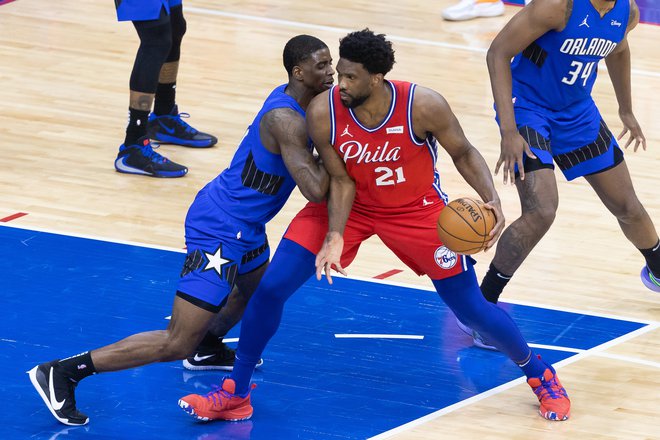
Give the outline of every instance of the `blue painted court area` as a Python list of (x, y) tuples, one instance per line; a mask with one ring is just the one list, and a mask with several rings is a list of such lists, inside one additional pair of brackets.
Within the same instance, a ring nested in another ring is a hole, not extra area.
[[(264, 354), (265, 365), (253, 377), (258, 386), (253, 393), (254, 417), (247, 422), (198, 424), (183, 413), (176, 404), (178, 398), (191, 392), (206, 393), (219, 381), (220, 373), (185, 371), (179, 363), (159, 364), (122, 372), (97, 375), (84, 380), (77, 389), (77, 406), (91, 418), (89, 426), (72, 428), (57, 423), (33, 389), (25, 372), (40, 363), (111, 343), (133, 333), (165, 328), (184, 254), (182, 253), (0, 226), (0, 270), (2, 307), (0, 325), (0, 389), (11, 401), (0, 417), (0, 438), (68, 439), (167, 438), (208, 440), (215, 439), (366, 439), (520, 377), (519, 370), (501, 354), (470, 347), (471, 341), (456, 327), (454, 318), (434, 292), (350, 279), (337, 279), (333, 286), (312, 279), (288, 303), (281, 328)], [(505, 305), (532, 343), (589, 349), (645, 326), (639, 323), (518, 305)], [(424, 339), (340, 339), (333, 336), (340, 333), (424, 335)], [(555, 362), (572, 355), (567, 352), (540, 350), (545, 360)], [(536, 399), (529, 393), (529, 412), (536, 412)], [(228, 337), (239, 335), (235, 328)]]

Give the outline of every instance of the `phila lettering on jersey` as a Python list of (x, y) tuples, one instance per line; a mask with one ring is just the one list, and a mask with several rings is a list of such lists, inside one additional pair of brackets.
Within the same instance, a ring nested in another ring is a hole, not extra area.
[(555, 111), (562, 110), (575, 103), (590, 97), (597, 74), (599, 61), (613, 52), (624, 37), (629, 19), (630, 9), (629, 0), (617, 0), (613, 8), (602, 19), (589, 0), (572, 1), (572, 12), (567, 24), (561, 32), (550, 31), (540, 37), (512, 60), (513, 90), (513, 97), (529, 101)]
[(436, 192), (445, 203), (447, 198), (440, 188), (439, 176), (435, 168), (437, 156), (437, 141), (431, 136), (421, 140), (414, 133), (412, 123), (412, 106), (416, 85), (408, 82), (398, 81), (385, 81), (393, 93), (389, 111), (381, 123), (374, 127), (367, 127), (360, 122), (352, 110), (344, 106), (341, 101), (338, 87), (332, 87), (329, 96), (331, 120), (331, 143), (346, 165), (348, 173), (356, 182), (356, 194), (354, 203), (357, 207), (366, 205), (370, 208), (404, 206), (415, 203), (421, 204), (421, 199), (431, 191)]

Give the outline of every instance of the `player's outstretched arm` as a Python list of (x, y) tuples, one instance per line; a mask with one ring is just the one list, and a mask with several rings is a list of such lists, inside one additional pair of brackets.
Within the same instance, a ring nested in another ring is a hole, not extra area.
[(306, 118), (308, 133), (321, 157), (330, 177), (328, 205), (329, 229), (322, 248), (316, 259), (317, 277), (320, 281), (324, 271), (329, 282), (332, 283), (331, 271), (332, 267), (346, 276), (346, 273), (342, 267), (340, 261), (343, 248), (343, 234), (353, 202), (355, 194), (355, 184), (348, 174), (344, 163), (330, 143), (330, 118), (328, 100), (328, 92), (324, 92), (313, 99), (308, 107)]
[(609, 55), (605, 59), (609, 75), (613, 85), (619, 107), (619, 114), (623, 124), (623, 129), (617, 139), (622, 139), (627, 133), (631, 133), (624, 147), (628, 148), (634, 140), (635, 141), (634, 148), (636, 152), (640, 145), (646, 151), (646, 140), (643, 134), (640, 126), (633, 113), (632, 104), (631, 81), (631, 58), (627, 35), (639, 23), (639, 10), (635, 2), (631, 0), (631, 7), (629, 20), (626, 32), (626, 37), (622, 40), (614, 51)]
[(272, 137), (272, 143), (279, 146), (279, 151), (289, 172), (305, 197), (312, 202), (320, 202), (324, 200), (328, 191), (329, 177), (324, 167), (317, 162), (308, 147), (308, 139), (305, 120), (298, 112), (289, 108), (278, 108), (268, 112), (262, 119), (260, 132), (264, 143), (268, 143), (268, 137)]
[(487, 54), (487, 62), (490, 78), (492, 91), (500, 124), (501, 138), (501, 153), (495, 168), (496, 175), (502, 166), (503, 182), (515, 183), (515, 168), (517, 164), (520, 174), (520, 178), (524, 180), (524, 170), (522, 164), (523, 152), (534, 158), (529, 146), (518, 133), (513, 109), (512, 96), (512, 88), (511, 59), (526, 48), (540, 36), (553, 29), (560, 30), (566, 25), (570, 13), (569, 9), (572, 4), (572, 0), (536, 0), (523, 8), (514, 16), (493, 40)]
[(504, 218), (501, 208), (499, 196), (495, 188), (490, 170), (482, 155), (467, 139), (461, 126), (446, 100), (439, 94), (433, 90), (422, 87), (417, 87), (413, 103), (413, 128), (417, 137), (426, 138), (429, 133), (433, 135), (451, 157), (457, 169), (466, 181), (479, 195), (487, 204), (486, 206), (494, 212), (497, 222), (490, 235), (491, 239), (485, 249), (489, 248), (494, 244), (504, 228)]

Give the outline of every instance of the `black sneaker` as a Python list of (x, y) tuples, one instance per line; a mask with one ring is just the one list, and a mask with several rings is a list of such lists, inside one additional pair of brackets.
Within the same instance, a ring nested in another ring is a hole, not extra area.
[(77, 426), (88, 424), (89, 418), (77, 410), (75, 399), (75, 388), (77, 384), (64, 375), (57, 361), (41, 364), (28, 371), (29, 377), (33, 385), (54, 417), (60, 422), (66, 425)]
[(182, 118), (188, 118), (191, 116), (187, 113), (178, 113), (178, 105), (175, 105), (170, 113), (171, 114), (158, 116), (153, 113), (150, 114), (148, 121), (148, 133), (149, 137), (162, 143), (169, 143), (188, 147), (203, 148), (207, 148), (216, 144), (218, 140), (215, 136), (205, 133), (199, 131), (187, 124)]
[[(212, 352), (195, 352), (194, 356), (188, 358), (182, 361), (185, 369), (198, 371), (201, 370), (213, 370), (232, 371), (234, 366), (235, 358), (235, 351), (223, 343), (221, 348), (219, 350)], [(257, 368), (263, 365), (263, 359), (260, 359), (255, 368)]]
[(136, 144), (127, 146), (124, 144), (120, 145), (119, 152), (115, 161), (115, 167), (118, 172), (132, 174), (140, 174), (154, 177), (173, 178), (184, 176), (188, 171), (187, 167), (173, 162), (166, 158), (155, 152), (147, 136), (138, 139)]

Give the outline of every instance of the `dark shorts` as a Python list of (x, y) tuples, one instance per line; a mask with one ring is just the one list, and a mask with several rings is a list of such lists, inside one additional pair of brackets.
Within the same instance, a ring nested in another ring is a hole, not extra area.
[(168, 15), (171, 7), (181, 5), (183, 0), (115, 0), (116, 9), (118, 21), (137, 21), (154, 20), (159, 18), (163, 7)]
[[(391, 251), (405, 264), (419, 275), (427, 275), (434, 280), (446, 278), (459, 274), (467, 270), (475, 262), (471, 257), (456, 254), (445, 247), (439, 239), (437, 231), (437, 220), (444, 203), (435, 193), (431, 192), (420, 200), (420, 207), (392, 208), (382, 212), (373, 209), (363, 210), (354, 204), (344, 232), (344, 249), (341, 260), (342, 267), (347, 267), (354, 259), (362, 242), (376, 234)], [(319, 252), (328, 230), (327, 206), (323, 204), (308, 203), (296, 216), (285, 233), (284, 237), (299, 244), (314, 254)]]
[(177, 295), (209, 311), (217, 312), (224, 297), (230, 293), (238, 276), (246, 274), (258, 268), (269, 260), (270, 252), (264, 225), (250, 225), (233, 220), (210, 199), (203, 189), (197, 196), (189, 209), (185, 223), (187, 254), (178, 284)]
[(557, 164), (568, 181), (579, 177), (600, 172), (613, 167), (623, 161), (623, 153), (619, 147), (615, 137), (604, 122), (593, 100), (589, 99), (575, 104), (564, 110), (555, 112), (516, 97), (514, 104), (515, 116), (519, 131), (539, 160), (531, 160), (525, 157), (525, 171), (531, 171), (541, 168), (554, 168), (553, 162)]

